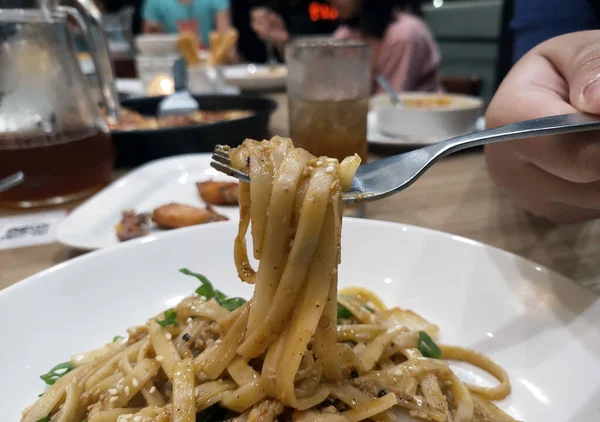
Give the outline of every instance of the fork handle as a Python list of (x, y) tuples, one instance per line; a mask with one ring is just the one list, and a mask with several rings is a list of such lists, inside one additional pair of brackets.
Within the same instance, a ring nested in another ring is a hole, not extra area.
[(461, 150), (469, 148), (497, 142), (528, 138), (538, 137), (544, 135), (555, 135), (595, 130), (600, 128), (600, 117), (594, 115), (583, 113), (573, 113), (546, 117), (518, 122), (502, 126), (495, 128), (456, 137), (438, 143), (433, 145), (439, 148), (439, 156), (440, 158)]

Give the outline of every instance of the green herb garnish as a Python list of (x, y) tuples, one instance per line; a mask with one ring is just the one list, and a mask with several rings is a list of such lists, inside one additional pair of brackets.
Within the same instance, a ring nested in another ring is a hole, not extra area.
[(117, 342), (121, 340), (125, 339), (125, 337), (117, 335), (118, 336), (114, 336), (113, 341), (113, 343)]
[(221, 301), (217, 300), (221, 306), (230, 311), (233, 311), (246, 303), (246, 300), (242, 298), (236, 297), (232, 298), (229, 298), (225, 300)]
[(234, 310), (246, 303), (246, 300), (238, 297), (228, 298), (226, 294), (214, 288), (212, 284), (207, 277), (201, 274), (193, 272), (186, 268), (184, 268), (179, 271), (186, 275), (192, 276), (200, 280), (201, 286), (197, 288), (195, 292), (206, 299), (206, 300), (215, 299), (221, 306), (230, 311)]
[(164, 320), (161, 320), (155, 319), (156, 322), (163, 327), (165, 327), (169, 325), (178, 325), (178, 324), (176, 320), (176, 312), (171, 308), (164, 311), (164, 316), (165, 316)]
[(45, 416), (47, 417), (44, 417), (38, 420), (37, 422), (50, 422), (50, 420), (51, 420), (49, 416)]
[(430, 336), (424, 331), (419, 331), (419, 349), (422, 355), (429, 358), (440, 359), (442, 358), (442, 354), (440, 349)]
[(64, 362), (59, 364), (54, 367), (47, 373), (39, 376), (47, 385), (52, 385), (60, 378), (73, 369), (73, 365), (69, 362)]
[(338, 302), (337, 305), (337, 316), (338, 320), (350, 318), (354, 316), (351, 311), (346, 308), (345, 306)]

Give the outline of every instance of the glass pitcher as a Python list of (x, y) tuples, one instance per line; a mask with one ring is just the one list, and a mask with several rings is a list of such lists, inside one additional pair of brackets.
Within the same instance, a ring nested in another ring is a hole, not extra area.
[[(90, 93), (90, 87), (79, 66), (67, 17), (79, 25), (86, 36), (92, 52), (107, 54), (105, 45), (100, 45), (91, 37), (85, 20), (74, 8), (56, 7), (51, 9), (0, 9), (0, 179), (21, 170), (25, 175), (25, 181), (17, 187), (0, 193), (0, 207), (32, 207), (56, 204), (82, 198), (100, 189), (109, 182), (114, 159), (113, 147), (104, 118)], [(109, 116), (117, 113), (113, 97), (103, 89)], [(104, 57), (95, 57), (95, 63), (99, 62)]]

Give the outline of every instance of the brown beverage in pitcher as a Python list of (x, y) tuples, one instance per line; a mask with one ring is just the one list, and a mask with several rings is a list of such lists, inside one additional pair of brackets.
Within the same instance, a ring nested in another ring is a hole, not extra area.
[[(97, 191), (109, 182), (114, 159), (113, 147), (106, 124), (90, 91), (90, 85), (83, 74), (77, 60), (67, 16), (78, 16), (76, 9), (61, 7), (52, 10), (26, 9), (0, 9), (0, 126), (0, 179), (20, 171), (24, 173), (24, 182), (0, 194), (0, 207), (34, 207), (58, 204), (83, 198)], [(107, 49), (102, 37), (92, 37), (87, 29), (101, 32), (98, 22), (90, 22), (81, 32), (87, 39), (102, 86), (103, 99), (110, 117), (117, 117), (118, 112), (113, 93), (112, 74), (103, 72), (105, 59), (109, 58)], [(80, 16), (73, 21), (81, 24), (85, 20)]]
[(113, 145), (109, 135), (101, 131), (86, 131), (64, 135), (70, 141), (57, 143), (55, 138), (48, 139), (43, 135), (29, 135), (0, 134), (0, 179), (21, 170), (25, 176), (23, 183), (0, 194), (0, 207), (30, 207), (57, 204), (86, 197), (105, 186), (110, 180), (114, 157)]

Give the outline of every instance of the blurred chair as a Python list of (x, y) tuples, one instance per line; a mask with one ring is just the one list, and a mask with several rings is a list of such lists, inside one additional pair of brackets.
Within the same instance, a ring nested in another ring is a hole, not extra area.
[(483, 78), (479, 75), (475, 75), (468, 77), (458, 77), (442, 76), (442, 84), (447, 93), (451, 93), (467, 95), (478, 97), (481, 96), (483, 85)]

